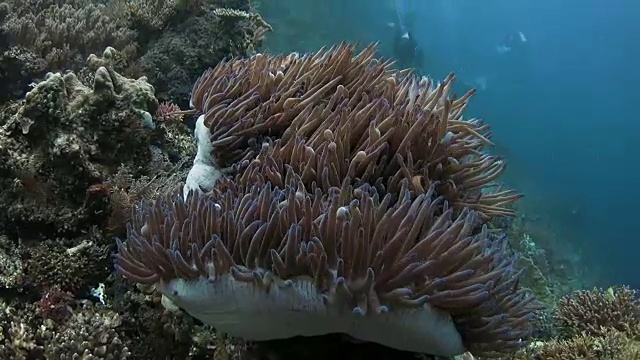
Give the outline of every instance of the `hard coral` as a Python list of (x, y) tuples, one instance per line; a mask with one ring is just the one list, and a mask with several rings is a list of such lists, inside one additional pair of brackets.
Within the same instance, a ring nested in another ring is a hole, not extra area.
[(640, 343), (630, 338), (625, 334), (612, 329), (602, 331), (602, 336), (595, 336), (583, 334), (567, 340), (556, 340), (536, 346), (529, 350), (529, 353), (517, 358), (523, 360), (571, 360), (575, 359), (596, 360), (604, 359), (611, 360), (640, 360)]
[(136, 51), (135, 32), (126, 27), (120, 26), (104, 12), (105, 7), (94, 2), (85, 0), (49, 1), (38, 1), (6, 0), (9, 10), (8, 14), (0, 27), (0, 32), (8, 42), (8, 46), (21, 46), (26, 48), (43, 60), (50, 71), (67, 69), (78, 70), (84, 64), (84, 59), (92, 53), (100, 51), (107, 46), (112, 46), (131, 55)]
[(27, 238), (39, 233), (68, 234), (100, 223), (109, 212), (86, 193), (90, 186), (103, 182), (123, 164), (135, 169), (140, 173), (149, 173), (157, 168), (151, 162), (150, 146), (154, 136), (151, 113), (155, 113), (158, 104), (153, 94), (154, 88), (143, 79), (128, 79), (116, 73), (108, 64), (114, 53), (113, 48), (107, 48), (102, 59), (91, 55), (87, 64), (93, 70), (92, 87), (82, 83), (74, 73), (52, 73), (27, 94), (15, 115), (0, 128), (0, 180), (2, 190), (0, 217), (7, 220), (11, 231), (23, 232), (26, 228), (32, 231)]
[(22, 281), (23, 275), (23, 262), (20, 256), (19, 250), (19, 246), (11, 242), (9, 238), (3, 235), (0, 235), (0, 289), (5, 289), (19, 287)]
[(99, 360), (109, 360), (114, 359), (125, 360), (129, 358), (130, 353), (127, 347), (123, 342), (117, 328), (122, 324), (121, 316), (114, 312), (86, 303), (80, 310), (76, 311), (64, 325), (58, 325), (46, 320), (44, 325), (39, 328), (37, 335), (40, 340), (48, 345), (44, 347), (45, 358), (67, 360), (76, 359)]
[[(472, 92), (456, 100), (449, 99), (453, 75), (440, 85), (391, 70), (390, 63), (375, 60), (373, 46), (356, 55), (354, 47), (343, 45), (308, 56), (259, 56), (226, 62), (205, 73), (194, 87), (191, 103), (201, 115), (199, 122), (211, 136), (210, 157), (217, 182), (209, 195), (200, 193), (196, 183), (188, 196), (171, 195), (139, 208), (129, 228), (126, 242), (119, 241), (115, 268), (128, 279), (145, 284), (155, 284), (165, 297), (197, 318), (228, 334), (255, 340), (338, 333), (400, 349), (442, 355), (462, 354), (467, 350), (486, 356), (497, 356), (523, 347), (532, 330), (528, 322), (536, 306), (532, 293), (518, 287), (519, 272), (504, 237), (491, 237), (482, 225), (490, 217), (514, 214), (504, 206), (520, 197), (512, 191), (486, 192), (505, 167), (503, 160), (481, 153), (484, 146), (491, 143), (480, 120), (462, 120), (462, 112)], [(199, 141), (209, 141), (207, 136), (199, 136)]]
[(73, 239), (81, 242), (75, 247), (66, 247), (59, 241), (43, 241), (34, 246), (30, 246), (25, 252), (25, 278), (31, 286), (35, 287), (41, 294), (45, 295), (52, 289), (58, 289), (66, 292), (77, 293), (86, 293), (89, 287), (100, 282), (108, 270), (108, 247), (97, 245), (87, 239)]
[(251, 55), (252, 51), (260, 46), (267, 24), (258, 20), (259, 15), (253, 13), (250, 18), (240, 20), (230, 24), (219, 19), (213, 11), (209, 11), (200, 16), (191, 16), (185, 21), (165, 31), (140, 59), (140, 64), (152, 83), (156, 86), (158, 98), (163, 101), (172, 101), (178, 103), (188, 98), (194, 81), (208, 68), (214, 66), (225, 58)]
[(42, 77), (45, 72), (45, 61), (30, 50), (21, 46), (14, 46), (4, 51), (0, 51), (0, 77), (3, 81), (0, 84), (0, 104), (12, 99), (16, 99), (23, 95), (24, 91), (34, 78)]
[(30, 327), (20, 313), (0, 299), (0, 358), (18, 360), (37, 359), (42, 353), (42, 347), (37, 345), (34, 335)]
[(624, 286), (620, 288), (604, 290), (605, 289), (580, 290), (566, 296), (559, 301), (556, 311), (556, 316), (559, 326), (566, 335), (585, 334), (599, 336), (610, 329), (614, 329), (618, 331), (627, 333), (633, 336), (640, 336), (640, 299), (636, 291)]
[(0, 355), (2, 359), (30, 360), (43, 359), (51, 359), (124, 360), (129, 358), (129, 350), (122, 339), (123, 337), (119, 330), (122, 320), (120, 315), (97, 305), (87, 303), (73, 310), (64, 321), (54, 321), (50, 319), (43, 319), (33, 314), (33, 310), (28, 307), (17, 309), (4, 303), (0, 299)]

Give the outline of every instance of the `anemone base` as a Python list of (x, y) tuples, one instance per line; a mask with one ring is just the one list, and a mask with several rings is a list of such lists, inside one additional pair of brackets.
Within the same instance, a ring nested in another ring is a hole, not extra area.
[(428, 305), (414, 309), (393, 309), (381, 314), (358, 314), (345, 304), (325, 304), (323, 298), (310, 277), (301, 276), (285, 282), (279, 278), (266, 288), (254, 284), (235, 280), (229, 273), (211, 281), (204, 278), (193, 281), (177, 279), (159, 284), (158, 289), (173, 303), (204, 323), (214, 326), (218, 330), (238, 338), (257, 341), (283, 339), (299, 336), (316, 336), (334, 333), (343, 333), (360, 340), (373, 342), (401, 350), (443, 356), (459, 355), (466, 351), (461, 338), (449, 314)]

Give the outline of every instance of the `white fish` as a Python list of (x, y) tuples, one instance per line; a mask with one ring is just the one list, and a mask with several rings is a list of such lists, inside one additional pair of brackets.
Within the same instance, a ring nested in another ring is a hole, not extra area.
[(496, 46), (496, 51), (500, 54), (504, 54), (509, 52), (513, 49), (512, 48), (506, 45), (501, 44)]
[(518, 33), (519, 35), (520, 41), (524, 43), (527, 42), (527, 39), (523, 32), (519, 31)]

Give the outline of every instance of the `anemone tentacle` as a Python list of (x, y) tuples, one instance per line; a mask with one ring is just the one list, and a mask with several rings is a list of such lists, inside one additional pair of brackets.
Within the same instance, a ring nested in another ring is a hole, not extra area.
[(493, 217), (515, 215), (508, 206), (522, 195), (494, 184), (507, 165), (501, 158), (484, 153), (484, 147), (493, 145), (488, 126), (478, 119), (465, 120), (462, 114), (474, 91), (457, 98), (451, 95), (453, 74), (440, 83), (391, 69), (391, 63), (376, 59), (373, 45), (356, 54), (354, 46), (344, 44), (306, 56), (261, 56), (224, 62), (204, 73), (193, 87), (191, 102), (200, 115), (199, 124), (211, 138), (202, 148), (209, 168), (215, 168), (216, 177), (207, 193), (179, 191), (139, 206), (115, 257), (117, 272), (138, 283), (156, 284), (165, 297), (197, 318), (235, 336), (256, 340), (338, 332), (403, 350), (440, 355), (456, 355), (468, 350), (482, 356), (498, 356), (524, 347), (532, 329), (528, 321), (538, 304), (530, 291), (519, 287), (520, 272), (505, 237), (488, 233), (486, 223)]

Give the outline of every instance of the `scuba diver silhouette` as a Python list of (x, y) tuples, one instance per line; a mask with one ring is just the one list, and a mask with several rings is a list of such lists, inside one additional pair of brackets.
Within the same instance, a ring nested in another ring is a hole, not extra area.
[(422, 51), (409, 28), (410, 26), (410, 13), (407, 0), (394, 0), (397, 23), (390, 23), (389, 26), (394, 28), (393, 49), (393, 54), (399, 68), (412, 68), (419, 72), (423, 65), (424, 56)]
[(410, 32), (398, 32), (397, 30), (394, 38), (393, 49), (394, 56), (397, 61), (398, 67), (403, 68), (412, 68), (419, 72), (423, 64), (423, 55), (422, 51)]
[(498, 54), (504, 54), (509, 53), (515, 50), (522, 48), (527, 41), (527, 39), (523, 32), (519, 31), (518, 33), (509, 33), (504, 40), (496, 46), (496, 50)]

